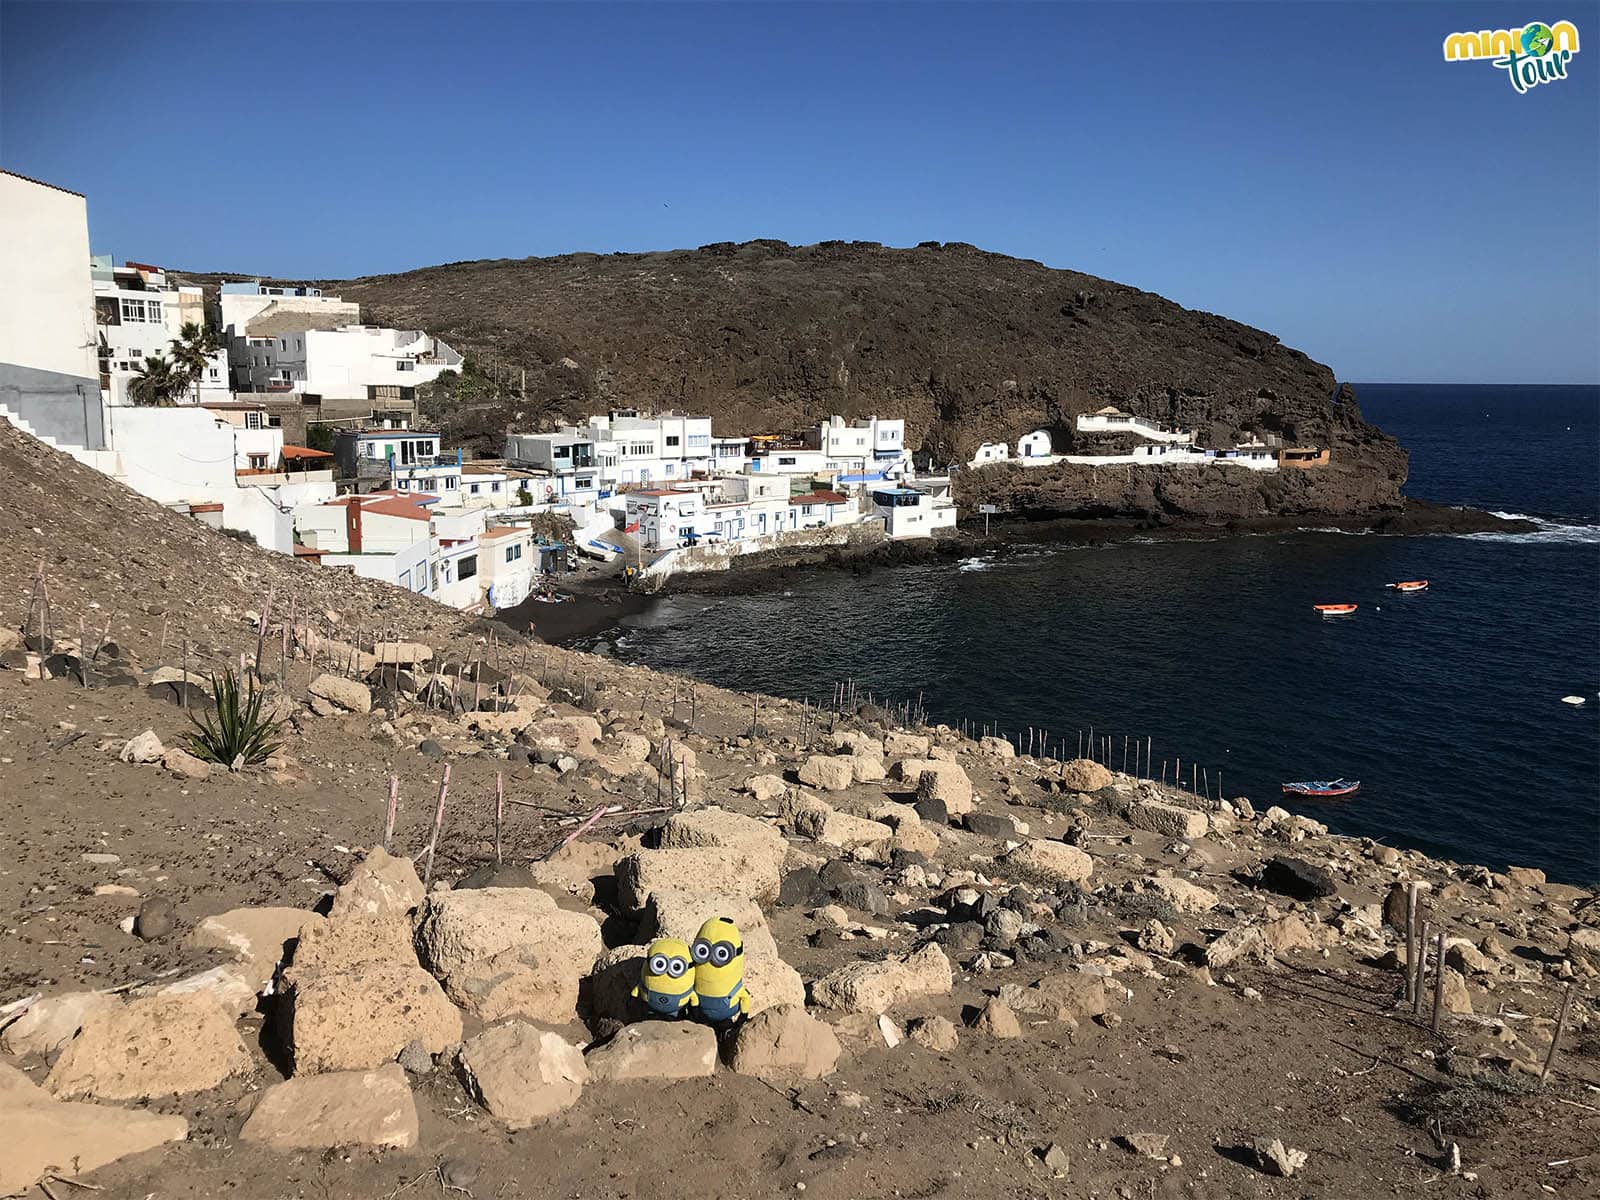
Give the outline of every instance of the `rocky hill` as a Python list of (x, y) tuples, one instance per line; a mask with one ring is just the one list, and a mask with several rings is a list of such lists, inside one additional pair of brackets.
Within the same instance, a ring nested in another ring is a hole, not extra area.
[(713, 415), (717, 431), (783, 430), (832, 414), (905, 416), (912, 443), (938, 464), (967, 460), (978, 444), (1048, 428), (1059, 450), (1073, 446), (1075, 415), (1109, 404), (1199, 431), (1205, 444), (1224, 446), (1251, 432), (1332, 448), (1335, 466), (1322, 472), (1235, 480), (1234, 472), (1110, 471), (1063, 467), (1024, 477), (1010, 469), (973, 478), (968, 502), (980, 499), (1028, 514), (1223, 517), (1309, 512), (1351, 516), (1396, 507), (1407, 467), (1404, 450), (1362, 418), (1352, 389), (1340, 388), (1331, 370), (1259, 330), (1100, 278), (947, 242), (902, 249), (857, 242), (795, 246), (766, 240), (643, 254), (585, 255), (453, 263), (400, 274), (319, 283), (361, 303), (368, 320), (427, 329), (466, 351), (488, 383), (439, 415), (449, 433), (492, 453), (508, 424), (535, 425), (619, 405), (673, 406)]

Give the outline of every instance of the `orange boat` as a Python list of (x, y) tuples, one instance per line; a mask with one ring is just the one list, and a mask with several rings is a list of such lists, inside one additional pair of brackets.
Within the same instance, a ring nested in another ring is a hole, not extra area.
[(1414, 580), (1394, 583), (1385, 585), (1390, 589), (1404, 593), (1424, 591), (1429, 587), (1429, 580)]
[(1356, 612), (1358, 605), (1354, 604), (1318, 604), (1313, 607), (1324, 616), (1347, 616)]

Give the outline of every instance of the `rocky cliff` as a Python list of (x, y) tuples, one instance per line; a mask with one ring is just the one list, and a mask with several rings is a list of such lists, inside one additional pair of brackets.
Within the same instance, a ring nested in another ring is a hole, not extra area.
[(1262, 477), (1231, 470), (995, 469), (963, 479), (963, 498), (1039, 515), (1115, 514), (1204, 519), (1277, 514), (1353, 515), (1395, 507), (1407, 460), (1397, 443), (1363, 420), (1351, 388), (1338, 386), (1332, 371), (1262, 331), (1103, 279), (950, 243), (895, 249), (872, 243), (831, 242), (805, 247), (758, 241), (664, 252), (454, 263), (396, 275), (322, 283), (361, 303), (369, 320), (428, 329), (464, 349), (487, 380), (442, 417), (449, 433), (491, 451), (509, 424), (536, 425), (615, 405), (672, 406), (712, 414), (720, 431), (784, 430), (832, 413), (904, 415), (912, 444), (939, 463), (966, 461), (979, 444), (1047, 428), (1058, 450), (1074, 446), (1074, 416), (1108, 404), (1199, 431), (1205, 445), (1227, 445), (1251, 431), (1332, 449), (1330, 470)]

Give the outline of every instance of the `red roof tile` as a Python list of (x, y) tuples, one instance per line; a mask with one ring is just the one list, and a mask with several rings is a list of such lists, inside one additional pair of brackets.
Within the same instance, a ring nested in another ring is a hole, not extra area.
[(363, 513), (368, 513), (427, 522), (431, 519), (428, 511), (408, 500), (386, 499), (375, 503), (363, 504), (361, 508)]

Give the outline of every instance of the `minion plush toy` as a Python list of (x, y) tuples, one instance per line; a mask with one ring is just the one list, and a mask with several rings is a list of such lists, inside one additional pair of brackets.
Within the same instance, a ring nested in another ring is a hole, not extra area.
[(656, 939), (649, 947), (640, 982), (632, 991), (632, 997), (643, 999), (652, 1015), (678, 1017), (687, 1008), (696, 1004), (694, 964), (689, 946), (675, 938)]
[(749, 1012), (750, 998), (744, 984), (744, 949), (741, 937), (735, 925), (724, 916), (707, 920), (701, 927), (691, 947), (694, 969), (694, 993), (699, 1016), (715, 1024), (731, 1023)]

